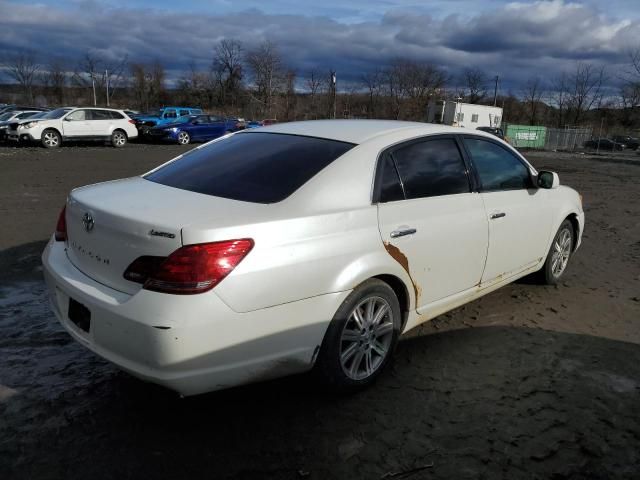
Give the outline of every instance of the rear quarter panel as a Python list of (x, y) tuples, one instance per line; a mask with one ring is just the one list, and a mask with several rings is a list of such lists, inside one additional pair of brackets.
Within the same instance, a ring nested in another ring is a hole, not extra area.
[(381, 241), (377, 223), (377, 206), (370, 206), (360, 209), (212, 230), (188, 228), (183, 229), (183, 242), (187, 244), (236, 238), (253, 238), (255, 242), (254, 248), (232, 273), (213, 290), (229, 307), (238, 312), (246, 312), (325, 294), (350, 290), (368, 278), (382, 274), (393, 274), (411, 286), (410, 279), (402, 268), (386, 251)]

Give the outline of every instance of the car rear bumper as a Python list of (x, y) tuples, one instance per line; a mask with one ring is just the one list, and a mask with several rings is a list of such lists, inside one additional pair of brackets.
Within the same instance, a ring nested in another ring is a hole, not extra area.
[[(51, 240), (43, 253), (44, 276), (48, 287), (53, 311), (64, 328), (79, 342), (97, 354), (139, 378), (159, 384), (185, 395), (191, 395), (299, 372), (310, 369), (332, 316), (349, 292), (334, 293), (246, 313), (233, 312), (213, 291), (197, 295), (171, 295), (141, 290), (133, 296), (120, 292), (92, 280), (75, 267), (67, 257), (64, 243)], [(69, 319), (70, 298), (80, 303), (90, 311), (90, 327), (85, 331)]]

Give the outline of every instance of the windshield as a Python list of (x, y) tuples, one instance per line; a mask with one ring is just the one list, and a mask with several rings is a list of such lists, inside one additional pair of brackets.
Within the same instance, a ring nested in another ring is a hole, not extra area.
[(0, 121), (3, 121), (8, 120), (12, 117), (13, 113), (14, 112), (9, 112), (0, 115)]
[(49, 113), (50, 112), (40, 112), (30, 116), (29, 118), (32, 119), (41, 118), (45, 118), (43, 117)]
[(48, 112), (40, 118), (47, 119), (57, 119), (62, 117), (63, 115), (71, 110), (70, 108), (60, 108), (52, 111)]

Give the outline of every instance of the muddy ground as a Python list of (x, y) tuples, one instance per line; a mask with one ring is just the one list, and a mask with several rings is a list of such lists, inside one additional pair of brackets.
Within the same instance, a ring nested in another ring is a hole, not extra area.
[(317, 390), (306, 375), (187, 399), (127, 376), (73, 342), (49, 313), (38, 257), (71, 187), (140, 173), (185, 150), (176, 146), (130, 145), (122, 151), (100, 146), (67, 147), (56, 150), (0, 147), (0, 401), (0, 477), (4, 479), (255, 478), (297, 479), (354, 478), (557, 478), (640, 478), (640, 171), (639, 156), (590, 156), (558, 153), (526, 154), (536, 166), (552, 169), (584, 195), (587, 225), (583, 246), (573, 258), (565, 280), (557, 287), (541, 286), (526, 280), (513, 284), (410, 332), (400, 343), (393, 366), (374, 387), (351, 397), (336, 397)]

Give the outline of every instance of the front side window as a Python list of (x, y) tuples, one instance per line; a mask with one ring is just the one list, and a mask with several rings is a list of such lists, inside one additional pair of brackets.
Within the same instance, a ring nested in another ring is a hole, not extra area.
[(68, 115), (65, 119), (72, 121), (82, 121), (86, 120), (87, 115), (86, 114), (86, 110), (76, 110)]
[(519, 189), (531, 188), (531, 182), (529, 169), (525, 166), (521, 160), (505, 148), (490, 141), (478, 138), (465, 138), (465, 143), (470, 153), (475, 168), (478, 173), (483, 190), (488, 191)]
[(180, 110), (179, 112), (179, 116), (183, 116), (191, 114), (189, 110)]
[(260, 203), (274, 203), (284, 200), (323, 169), (354, 146), (355, 144), (326, 139), (286, 134), (276, 134), (252, 132), (237, 134), (190, 151), (182, 157), (145, 176), (145, 179), (172, 187), (199, 193), (242, 201)]
[(176, 112), (174, 111), (168, 111), (164, 113), (164, 118), (177, 118)]
[(470, 188), (466, 166), (454, 139), (450, 138), (420, 141), (400, 148), (394, 151), (392, 155), (403, 185), (405, 193), (407, 199), (456, 194), (469, 192)]

